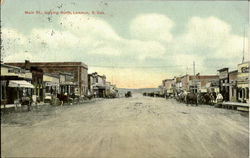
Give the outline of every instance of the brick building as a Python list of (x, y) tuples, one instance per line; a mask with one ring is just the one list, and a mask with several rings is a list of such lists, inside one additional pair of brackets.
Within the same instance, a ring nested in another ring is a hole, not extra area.
[(76, 83), (80, 93), (80, 95), (85, 95), (87, 94), (88, 86), (88, 66), (85, 64), (81, 62), (30, 62), (26, 60), (24, 63), (7, 63), (10, 65), (26, 68), (24, 67), (35, 67), (39, 69), (42, 69), (44, 73), (52, 73), (52, 74), (56, 73), (65, 72), (72, 73), (72, 74), (74, 77), (74, 82)]
[(179, 86), (180, 84), (179, 89), (182, 90), (189, 91), (193, 91), (194, 87), (195, 84), (196, 86), (195, 85), (196, 92), (199, 92), (203, 90), (203, 89), (207, 89), (209, 87), (206, 87), (208, 83), (218, 82), (219, 78), (219, 76), (217, 75), (199, 75), (195, 76), (191, 75), (185, 75), (180, 77)]

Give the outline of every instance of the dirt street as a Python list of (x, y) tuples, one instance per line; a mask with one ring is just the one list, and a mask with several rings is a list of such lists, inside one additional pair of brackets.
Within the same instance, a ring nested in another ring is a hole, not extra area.
[(197, 106), (188, 106), (177, 102), (173, 99), (167, 100), (163, 98), (158, 98), (144, 97), (138, 94), (130, 98), (105, 99), (94, 102), (71, 106), (55, 107), (46, 106), (41, 109), (37, 109), (30, 112), (23, 112), (7, 114), (1, 117), (1, 150), (2, 156), (13, 157), (104, 157), (124, 158), (129, 157), (135, 158), (172, 157), (183, 158), (187, 157), (194, 158), (207, 157), (230, 158), (230, 157), (241, 158), (248, 157), (249, 141), (248, 118), (248, 114), (242, 112), (224, 109), (220, 109), (205, 105)]

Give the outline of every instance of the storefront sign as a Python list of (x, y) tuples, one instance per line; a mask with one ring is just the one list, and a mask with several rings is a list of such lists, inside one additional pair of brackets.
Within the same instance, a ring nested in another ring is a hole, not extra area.
[(221, 73), (220, 71), (219, 78), (219, 79), (223, 79), (228, 78), (228, 71), (222, 71)]
[(224, 83), (221, 85), (226, 86), (235, 86), (237, 84), (233, 83)]
[(241, 70), (242, 73), (249, 73), (249, 67), (242, 67)]

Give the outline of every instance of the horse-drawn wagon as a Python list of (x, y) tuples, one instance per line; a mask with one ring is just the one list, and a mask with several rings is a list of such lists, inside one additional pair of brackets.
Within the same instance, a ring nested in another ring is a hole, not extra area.
[(132, 97), (132, 95), (131, 91), (127, 91), (129, 92), (125, 93), (125, 97), (128, 98), (128, 97)]

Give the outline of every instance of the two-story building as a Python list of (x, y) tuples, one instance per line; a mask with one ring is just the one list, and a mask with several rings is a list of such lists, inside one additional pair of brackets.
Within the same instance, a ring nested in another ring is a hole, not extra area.
[(219, 88), (221, 95), (222, 93), (223, 98), (225, 101), (229, 101), (229, 85), (228, 87), (229, 79), (229, 72), (228, 74), (229, 69), (227, 68), (223, 68), (218, 70), (219, 74)]
[(44, 73), (55, 74), (53, 73), (66, 72), (70, 73), (74, 76), (74, 80), (73, 82), (77, 84), (76, 90), (77, 88), (80, 96), (83, 96), (87, 94), (88, 88), (88, 66), (85, 64), (81, 62), (31, 62), (26, 60), (24, 63), (7, 63), (10, 65), (21, 67), (25, 67), (25, 65), (31, 67), (35, 67), (38, 69), (44, 70), (43, 71)]
[(238, 64), (237, 82), (238, 96), (238, 101), (245, 103), (248, 103), (249, 101), (249, 66), (250, 62), (248, 61), (249, 62), (244, 62), (240, 64)]
[(229, 90), (229, 101), (232, 102), (237, 102), (238, 100), (238, 95), (237, 86), (237, 82), (238, 70), (233, 70), (235, 71), (230, 71), (229, 74), (229, 84), (228, 82)]

